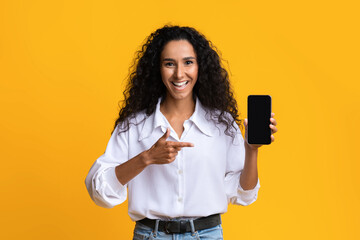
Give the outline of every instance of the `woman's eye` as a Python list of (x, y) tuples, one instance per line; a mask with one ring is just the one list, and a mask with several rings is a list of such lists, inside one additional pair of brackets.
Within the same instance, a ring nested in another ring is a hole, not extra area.
[(171, 62), (167, 62), (166, 61), (165, 66), (173, 66), (175, 65)]
[(193, 63), (194, 62), (189, 60), (185, 62), (187, 66), (188, 65), (189, 65)]

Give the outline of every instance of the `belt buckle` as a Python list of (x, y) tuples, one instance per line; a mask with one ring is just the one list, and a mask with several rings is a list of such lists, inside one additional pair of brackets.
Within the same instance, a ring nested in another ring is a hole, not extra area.
[[(186, 229), (188, 221), (182, 220), (181, 220), (178, 222), (170, 221), (166, 221), (164, 225), (164, 230), (166, 234), (177, 233), (185, 233), (186, 231)], [(178, 227), (179, 229), (175, 231), (174, 232), (170, 230), (170, 224), (172, 224), (172, 223), (180, 225)]]
[(185, 233), (186, 231), (186, 229), (188, 221), (181, 220), (180, 223), (180, 233)]

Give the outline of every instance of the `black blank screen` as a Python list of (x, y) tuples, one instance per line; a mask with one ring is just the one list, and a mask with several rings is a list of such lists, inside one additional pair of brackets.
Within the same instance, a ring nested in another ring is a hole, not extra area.
[(271, 130), (269, 126), (270, 122), (271, 112), (271, 97), (268, 95), (249, 95), (248, 98), (248, 142), (251, 144), (271, 144)]

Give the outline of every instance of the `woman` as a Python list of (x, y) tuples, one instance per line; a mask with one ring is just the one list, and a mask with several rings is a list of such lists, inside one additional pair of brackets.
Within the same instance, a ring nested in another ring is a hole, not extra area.
[[(86, 185), (90, 195), (96, 204), (105, 207), (111, 207), (123, 203), (128, 196), (130, 218), (136, 222), (133, 239), (174, 239), (180, 236), (186, 239), (222, 239), (222, 232), (220, 214), (226, 212), (228, 203), (247, 205), (255, 201), (259, 187), (257, 168), (257, 154), (259, 145), (250, 145), (243, 140), (239, 127), (240, 123), (236, 102), (231, 91), (227, 71), (221, 67), (220, 58), (208, 40), (193, 28), (174, 26), (165, 26), (150, 35), (138, 55), (134, 71), (130, 74), (128, 87), (125, 93), (125, 103), (119, 114), (115, 127), (105, 152), (93, 165), (86, 179)], [(270, 118), (272, 133), (277, 131), (275, 119)], [(247, 123), (246, 119), (244, 123), (246, 129)], [(270, 139), (274, 141), (273, 134)]]

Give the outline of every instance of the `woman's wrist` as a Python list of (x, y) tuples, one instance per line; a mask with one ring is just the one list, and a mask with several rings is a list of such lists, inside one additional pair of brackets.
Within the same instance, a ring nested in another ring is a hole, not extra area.
[(143, 167), (146, 167), (150, 165), (151, 163), (151, 158), (149, 152), (149, 150), (147, 150), (143, 152), (139, 155), (139, 159), (140, 161), (143, 165)]
[(245, 151), (251, 153), (256, 153), (258, 152), (258, 148), (262, 145), (256, 145), (250, 144), (246, 142), (245, 143)]
[(250, 144), (245, 143), (245, 162), (251, 163), (252, 162), (257, 162), (258, 152), (258, 147), (251, 146)]

